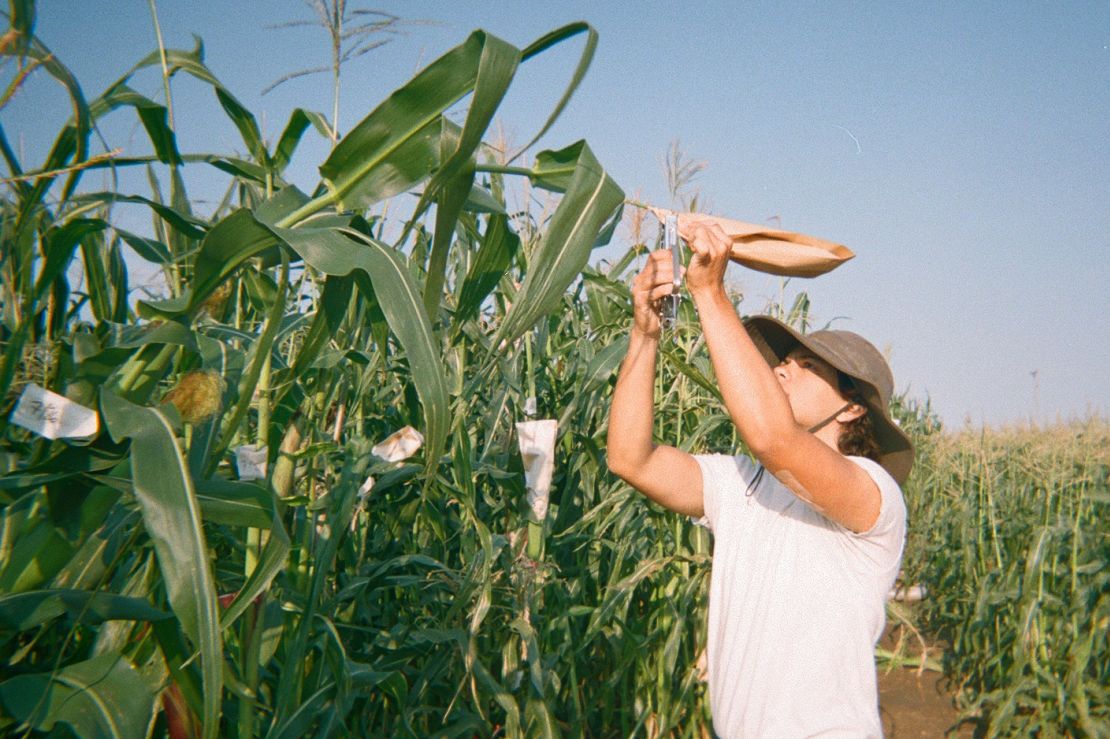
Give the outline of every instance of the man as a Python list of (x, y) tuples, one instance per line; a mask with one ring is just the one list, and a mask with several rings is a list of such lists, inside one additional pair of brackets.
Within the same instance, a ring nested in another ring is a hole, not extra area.
[(670, 252), (655, 251), (633, 283), (634, 326), (612, 403), (607, 450), (609, 468), (657, 503), (682, 514), (705, 518), (714, 535), (708, 630), (709, 694), (715, 732), (724, 737), (881, 737), (873, 651), (883, 626), (885, 596), (898, 574), (905, 532), (905, 508), (900, 489), (914, 458), (911, 442), (890, 419), (888, 405), (894, 381), (884, 360), (872, 345), (850, 332), (822, 331), (803, 336), (769, 317), (740, 320), (722, 285), (732, 243), (717, 226), (682, 216), (679, 232), (693, 250), (685, 282), (696, 306), (726, 409), (753, 456), (694, 455), (652, 442), (653, 386), (660, 327), (656, 301), (673, 290)]

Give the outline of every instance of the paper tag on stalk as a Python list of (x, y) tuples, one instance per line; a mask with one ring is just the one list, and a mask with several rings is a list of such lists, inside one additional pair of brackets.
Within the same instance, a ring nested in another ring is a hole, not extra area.
[(382, 442), (372, 448), (372, 454), (388, 462), (398, 462), (407, 459), (415, 454), (423, 444), (424, 439), (423, 435), (411, 426), (406, 426), (388, 437)]
[(550, 419), (516, 422), (519, 447), (524, 464), (528, 501), (535, 521), (542, 522), (546, 517), (549, 504), (549, 497), (554, 466), (554, 449), (558, 425), (557, 420)]
[(266, 445), (243, 445), (235, 448), (237, 470), (240, 480), (247, 481), (267, 478), (267, 458), (268, 450)]
[(94, 436), (99, 430), (98, 415), (95, 411), (72, 401), (65, 397), (34, 384), (27, 384), (24, 389), (10, 418), (11, 422), (48, 439), (55, 440), (61, 438), (82, 438)]

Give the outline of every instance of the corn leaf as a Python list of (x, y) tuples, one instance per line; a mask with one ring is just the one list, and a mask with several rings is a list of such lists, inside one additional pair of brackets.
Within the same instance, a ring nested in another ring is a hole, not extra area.
[(126, 106), (133, 107), (138, 115), (154, 148), (158, 161), (165, 163), (181, 164), (182, 160), (177, 147), (175, 134), (168, 124), (168, 112), (166, 106), (159, 104), (135, 91), (121, 80), (108, 89), (102, 96), (91, 103), (90, 108), (94, 121), (111, 110)]
[(108, 593), (69, 589), (51, 589), (4, 595), (0, 595), (0, 630), (23, 631), (36, 627), (64, 614), (81, 619), (82, 623), (95, 624), (118, 619), (144, 621), (152, 621), (170, 617), (171, 615), (153, 607), (147, 600)]
[[(503, 42), (481, 31), (476, 31), (462, 44), (449, 51), (431, 64), (404, 86), (393, 93), (343, 138), (320, 168), (321, 174), (342, 209), (362, 210), (379, 201), (397, 194), (426, 178), (440, 162), (440, 115), (473, 90), (478, 81), (480, 69), (490, 78), (489, 92), (479, 101), (471, 129), (464, 132), (462, 145), (442, 179), (447, 180), (470, 153), (465, 149), (475, 132), (479, 140), (489, 118), (503, 94), (507, 67), (515, 67), (519, 52)], [(482, 69), (483, 57), (488, 61)]]
[(326, 119), (322, 114), (297, 107), (292, 113), (288, 122), (274, 150), (272, 158), (272, 165), (275, 172), (280, 173), (285, 169), (292, 157), (294, 151), (307, 127), (311, 124), (327, 139), (328, 125)]
[[(178, 49), (165, 49), (165, 58), (168, 71), (171, 76), (182, 71), (210, 85), (213, 89), (221, 106), (238, 130), (248, 150), (259, 165), (270, 166), (270, 160), (254, 117), (216, 77), (204, 63), (203, 42), (195, 36), (195, 46), (192, 52)], [(127, 79), (138, 70), (151, 66), (160, 66), (162, 62), (162, 52), (155, 51), (145, 57), (131, 69), (123, 79)]]
[(578, 63), (565, 91), (539, 132), (509, 160), (515, 160), (520, 154), (532, 147), (552, 126), (566, 106), (584, 77), (594, 56), (598, 40), (598, 32), (586, 22), (576, 22), (554, 30), (542, 36), (523, 50), (521, 54), (521, 60), (526, 61), (559, 43), (580, 33), (587, 32), (587, 39)]
[(581, 142), (565, 149), (575, 154), (574, 176), (566, 183), (566, 191), (550, 221), (540, 243), (531, 256), (527, 275), (491, 346), (496, 347), (514, 340), (526, 331), (541, 317), (555, 308), (563, 293), (585, 266), (592, 248), (623, 201), (623, 191), (600, 166), (587, 145)]
[(132, 482), (133, 492), (143, 514), (143, 523), (153, 543), (171, 606), (184, 631), (199, 649), (204, 689), (203, 732), (206, 738), (216, 736), (222, 690), (222, 653), (215, 586), (209, 562), (207, 544), (201, 521), (201, 513), (191, 478), (171, 424), (160, 410), (135, 405), (103, 389), (100, 398), (101, 412), (112, 438), (118, 443), (127, 438), (131, 438)]
[(35, 514), (42, 502), (37, 495), (26, 495), (12, 505), (0, 510), (0, 592), (17, 593), (31, 590), (38, 587), (61, 569), (72, 556), (72, 548), (60, 534), (51, 521)]
[(188, 238), (198, 240), (204, 237), (207, 226), (204, 222), (186, 213), (180, 212), (171, 207), (142, 196), (131, 196), (108, 192), (100, 192), (77, 195), (71, 198), (70, 202), (75, 205), (94, 204), (106, 204), (129, 203), (146, 205), (160, 217), (168, 223), (175, 231)]
[(139, 256), (145, 260), (157, 264), (170, 264), (173, 260), (166, 245), (156, 240), (138, 235), (122, 229), (116, 228), (115, 230), (122, 240), (128, 244), (135, 252)]
[(13, 717), (40, 731), (50, 731), (59, 723), (68, 724), (77, 735), (83, 738), (143, 739), (153, 716), (155, 696), (150, 680), (137, 671), (128, 660), (118, 653), (107, 653), (89, 660), (67, 666), (54, 673), (22, 675), (0, 683), (0, 699)]
[[(424, 304), (427, 315), (434, 323), (441, 302), (450, 245), (453, 240), (456, 224), (473, 186), (475, 172), (473, 158), (467, 158), (463, 165), (455, 167), (454, 174), (451, 178), (440, 178), (446, 169), (440, 171), (429, 185), (425, 195), (432, 190), (436, 180), (441, 182), (435, 217), (435, 226), (424, 289)], [(445, 136), (441, 142), (442, 154), (447, 160), (451, 155), (448, 149), (454, 148), (457, 137), (456, 132), (446, 128), (445, 120)]]
[(303, 228), (283, 229), (272, 226), (273, 232), (280, 237), (310, 265), (324, 274), (338, 276), (355, 273), (356, 284), (365, 276), (390, 328), (406, 353), (412, 374), (412, 381), (422, 404), (425, 418), (426, 456), (430, 473), (434, 469), (445, 445), (450, 422), (446, 377), (438, 343), (424, 309), (419, 290), (404, 261), (397, 251), (375, 239), (352, 229)]
[(454, 317), (453, 328), (457, 336), (466, 322), (476, 316), (481, 305), (496, 286), (509, 267), (520, 245), (520, 239), (511, 229), (506, 216), (496, 215), (490, 218), (478, 251), (466, 274), (458, 302), (458, 307)]
[[(512, 80), (520, 60), (520, 50), (494, 37), (484, 33), (473, 90), (473, 98), (462, 130), (456, 136), (453, 124), (444, 119), (445, 135), (441, 139), (441, 165), (426, 186), (414, 211), (413, 220), (420, 217), (432, 199), (438, 200), (435, 237), (429, 274), (426, 302), (430, 302), (428, 295), (435, 294), (437, 302), (442, 284), (441, 270), (446, 261), (446, 250), (458, 216), (464, 204), (473, 179), (473, 156)], [(436, 245), (441, 248), (437, 256)]]
[[(12, 16), (17, 36), (13, 44), (0, 44), (0, 57), (16, 56), (29, 58), (38, 63), (67, 90), (73, 110), (73, 116), (57, 137), (42, 170), (52, 171), (85, 161), (88, 153), (88, 141), (92, 128), (93, 119), (83, 92), (75, 77), (39, 39), (32, 34), (34, 11), (25, 11), (29, 4), (24, 1), (14, 2)], [(18, 231), (33, 209), (38, 206), (57, 176), (40, 177), (31, 189), (27, 191), (23, 209), (18, 219)], [(75, 169), (68, 175), (62, 194), (63, 200), (71, 196), (79, 181), (82, 173), (82, 169)]]

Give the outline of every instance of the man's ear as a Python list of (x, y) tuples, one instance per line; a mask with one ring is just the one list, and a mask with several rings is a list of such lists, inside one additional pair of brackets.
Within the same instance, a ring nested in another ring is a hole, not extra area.
[(857, 403), (853, 403), (837, 416), (837, 421), (842, 424), (847, 424), (867, 414), (867, 407)]

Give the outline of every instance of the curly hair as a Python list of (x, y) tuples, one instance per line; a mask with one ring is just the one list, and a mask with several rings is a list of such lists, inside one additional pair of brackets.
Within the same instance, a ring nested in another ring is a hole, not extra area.
[[(838, 449), (843, 455), (865, 457), (877, 462), (880, 460), (881, 452), (870, 410), (842, 427), (838, 442)], [(868, 408), (851, 377), (838, 370), (837, 374), (840, 393), (845, 399)]]

